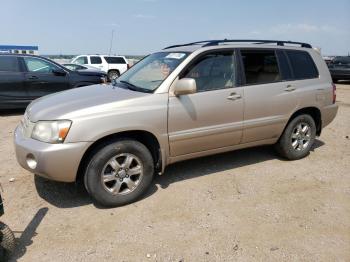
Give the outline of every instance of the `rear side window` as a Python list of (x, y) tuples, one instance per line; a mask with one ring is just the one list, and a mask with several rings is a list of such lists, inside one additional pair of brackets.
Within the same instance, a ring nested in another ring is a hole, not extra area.
[(106, 56), (104, 57), (107, 63), (110, 64), (126, 64), (126, 62), (124, 58), (120, 57), (110, 57)]
[(253, 50), (242, 50), (241, 52), (246, 80), (246, 84), (259, 84), (276, 82), (281, 80), (281, 76), (277, 61), (277, 58), (274, 50)]
[(319, 75), (316, 66), (313, 61), (311, 57), (307, 52), (303, 51), (291, 50), (287, 50), (286, 53), (290, 62), (291, 68), (292, 66), (293, 75), (295, 80), (306, 79), (317, 78)]
[(0, 56), (0, 72), (19, 72), (19, 66), (18, 62), (17, 57), (11, 56)]
[(91, 64), (101, 64), (102, 62), (101, 58), (96, 56), (91, 56), (90, 58)]

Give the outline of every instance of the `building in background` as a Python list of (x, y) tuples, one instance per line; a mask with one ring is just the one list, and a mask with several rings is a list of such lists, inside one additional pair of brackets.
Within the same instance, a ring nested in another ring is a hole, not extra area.
[(4, 53), (21, 54), (29, 54), (38, 55), (38, 46), (28, 46), (10, 45), (0, 45), (0, 53)]

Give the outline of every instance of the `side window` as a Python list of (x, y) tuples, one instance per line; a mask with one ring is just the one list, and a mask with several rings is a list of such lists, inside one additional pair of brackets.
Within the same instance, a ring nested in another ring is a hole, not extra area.
[(276, 82), (281, 80), (280, 70), (279, 69), (276, 56), (275, 51), (271, 50), (242, 50), (241, 52), (246, 80), (246, 84), (259, 84)]
[(191, 78), (195, 79), (197, 87), (198, 92), (208, 91), (234, 87), (235, 80), (234, 51), (227, 51), (225, 52), (217, 52), (208, 54), (201, 57), (191, 66), (183, 73), (183, 78)]
[(55, 69), (59, 69), (57, 66), (47, 61), (40, 59), (32, 57), (24, 57), (24, 60), (27, 68), (29, 72), (44, 73), (50, 73)]
[(91, 56), (90, 59), (91, 64), (101, 64), (102, 62), (101, 58), (97, 56)]
[(74, 63), (78, 64), (82, 64), (80, 65), (84, 64), (88, 64), (87, 57), (86, 56), (82, 56), (82, 57), (77, 58)]
[(281, 76), (283, 80), (293, 80), (291, 69), (289, 64), (288, 59), (284, 51), (282, 50), (277, 50), (276, 52), (278, 60)]
[(0, 56), (0, 72), (18, 72), (20, 71), (18, 62), (17, 57), (13, 56)]
[(294, 76), (294, 79), (304, 79), (317, 78), (319, 74), (318, 73), (317, 69), (311, 57), (307, 52), (303, 51), (291, 50), (286, 51), (286, 52), (290, 62)]

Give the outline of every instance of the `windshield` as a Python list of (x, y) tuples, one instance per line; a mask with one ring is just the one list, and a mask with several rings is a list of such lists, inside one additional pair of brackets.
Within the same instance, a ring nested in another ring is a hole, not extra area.
[(155, 53), (148, 56), (136, 64), (132, 67), (116, 80), (115, 84), (124, 84), (128, 86), (128, 88), (137, 90), (138, 91), (148, 92), (152, 92), (160, 86), (160, 85), (168, 76), (188, 55), (188, 53), (182, 52), (158, 52), (160, 53)]

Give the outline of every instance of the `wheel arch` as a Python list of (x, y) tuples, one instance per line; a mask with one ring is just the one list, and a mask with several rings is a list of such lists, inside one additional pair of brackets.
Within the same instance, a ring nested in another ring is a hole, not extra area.
[(141, 143), (147, 147), (151, 154), (154, 161), (155, 171), (160, 173), (162, 169), (162, 157), (160, 145), (159, 141), (155, 135), (148, 131), (142, 130), (132, 130), (130, 131), (124, 131), (108, 135), (98, 139), (91, 145), (89, 147), (85, 152), (80, 162), (77, 173), (76, 178), (76, 182), (82, 182), (84, 177), (86, 167), (88, 163), (93, 155), (93, 152), (114, 141), (117, 141), (121, 139), (130, 139), (135, 140)]
[(109, 69), (107, 72), (107, 74), (111, 72), (111, 71), (115, 71), (119, 73), (120, 75), (120, 70), (115, 68), (116, 69)]
[(320, 136), (322, 129), (322, 123), (321, 110), (316, 107), (304, 107), (306, 108), (302, 108), (293, 113), (289, 119), (284, 129), (285, 129), (288, 125), (295, 117), (303, 114), (307, 114), (311, 116), (314, 120), (316, 125), (316, 135), (319, 136)]

